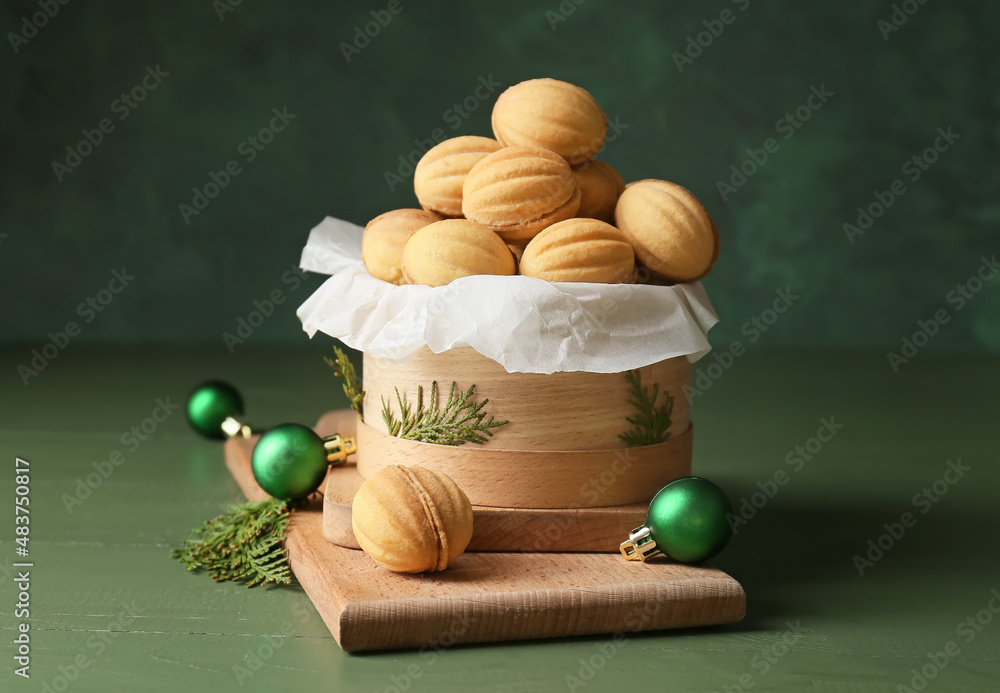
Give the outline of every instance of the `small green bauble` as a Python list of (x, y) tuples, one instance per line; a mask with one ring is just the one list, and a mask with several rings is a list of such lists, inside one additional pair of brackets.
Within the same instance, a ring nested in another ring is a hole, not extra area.
[(229, 417), (241, 416), (243, 412), (243, 402), (239, 393), (230, 384), (220, 381), (207, 381), (196, 387), (187, 401), (187, 416), (192, 427), (205, 437), (221, 439), (227, 437), (221, 429), (222, 423)]
[(731, 505), (724, 493), (717, 485), (703, 478), (691, 476), (678, 479), (665, 485), (653, 498), (647, 513), (646, 524), (650, 531), (650, 535), (660, 550), (675, 561), (689, 563), (707, 560), (722, 550), (729, 540), (732, 533), (727, 516), (732, 512)]
[(295, 499), (307, 496), (317, 489), (325, 476), (329, 465), (323, 441), (312, 429), (300, 424), (288, 423), (267, 430), (259, 439), (252, 452), (252, 470), (257, 483), (272, 497), (280, 499)]

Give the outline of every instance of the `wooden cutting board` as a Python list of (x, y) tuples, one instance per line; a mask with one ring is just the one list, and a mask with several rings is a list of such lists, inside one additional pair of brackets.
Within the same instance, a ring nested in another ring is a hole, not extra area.
[[(363, 551), (336, 546), (323, 537), (321, 499), (295, 512), (289, 524), (286, 541), (291, 568), (339, 645), (347, 652), (401, 648), (446, 647), (460, 643), (491, 642), (596, 634), (610, 634), (730, 623), (740, 620), (745, 614), (745, 594), (740, 584), (727, 574), (707, 564), (688, 566), (658, 558), (646, 563), (628, 562), (620, 554), (592, 553), (466, 552), (445, 571), (420, 575), (396, 574), (378, 567)], [(247, 499), (261, 500), (267, 496), (253, 478), (249, 459), (255, 440), (231, 439), (225, 443), (226, 463)]]

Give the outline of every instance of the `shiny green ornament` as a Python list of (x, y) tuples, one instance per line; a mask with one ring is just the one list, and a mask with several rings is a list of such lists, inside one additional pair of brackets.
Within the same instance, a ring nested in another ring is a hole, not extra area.
[(727, 517), (732, 511), (730, 502), (718, 486), (704, 478), (690, 476), (674, 480), (662, 488), (651, 500), (644, 525), (633, 530), (626, 541), (621, 543), (620, 550), (626, 559), (643, 561), (662, 552), (676, 562), (693, 563), (709, 559), (724, 548), (733, 533)]
[(207, 381), (196, 387), (187, 401), (187, 416), (192, 427), (201, 434), (210, 438), (224, 439), (229, 435), (223, 429), (223, 424), (228, 420), (235, 420), (242, 416), (244, 409), (242, 397), (234, 387), (222, 381)]
[(267, 430), (258, 441), (252, 452), (252, 468), (254, 477), (263, 490), (273, 497), (281, 499), (292, 499), (304, 497), (316, 490), (326, 474), (328, 464), (322, 439), (311, 429), (301, 424), (287, 423)]
[(251, 457), (253, 475), (261, 488), (276, 499), (295, 499), (307, 496), (316, 491), (323, 480), (331, 463), (340, 463), (356, 450), (352, 439), (343, 437), (338, 434), (322, 438), (310, 428), (300, 424), (286, 423), (274, 427), (263, 433), (253, 449)]

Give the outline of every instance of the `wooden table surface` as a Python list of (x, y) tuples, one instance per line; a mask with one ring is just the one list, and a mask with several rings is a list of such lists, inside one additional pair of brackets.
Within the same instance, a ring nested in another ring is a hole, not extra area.
[[(0, 485), (6, 527), (0, 533), (0, 571), (2, 575), (3, 691), (226, 691), (230, 690), (447, 691), (649, 691), (899, 691), (990, 691), (1000, 689), (1000, 531), (997, 405), (1000, 359), (919, 355), (895, 375), (882, 354), (800, 353), (745, 354), (693, 401), (695, 471), (720, 483), (748, 519), (715, 563), (741, 581), (748, 595), (747, 619), (733, 627), (354, 655), (342, 653), (299, 588), (248, 589), (188, 573), (168, 556), (189, 530), (240, 497), (223, 463), (221, 444), (202, 440), (189, 430), (183, 414), (184, 398), (194, 383), (212, 376), (230, 380), (244, 392), (250, 419), (264, 426), (290, 420), (311, 423), (325, 410), (345, 405), (339, 385), (321, 359), (329, 344), (317, 343), (298, 349), (238, 348), (233, 355), (218, 349), (87, 349), (74, 344), (23, 386), (16, 367), (32, 358), (29, 348), (1, 352), (0, 439), (8, 471)], [(14, 616), (14, 456), (30, 460), (30, 682), (15, 676), (12, 642), (21, 619)]]

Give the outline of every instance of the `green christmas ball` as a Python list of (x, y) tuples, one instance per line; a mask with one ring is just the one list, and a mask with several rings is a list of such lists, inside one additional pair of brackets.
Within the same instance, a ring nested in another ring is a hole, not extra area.
[(288, 423), (269, 429), (263, 433), (252, 451), (252, 470), (257, 483), (272, 497), (280, 499), (295, 499), (307, 496), (317, 489), (325, 476), (329, 465), (322, 439), (312, 429), (300, 424)]
[(663, 487), (653, 498), (648, 511), (646, 524), (658, 548), (675, 561), (689, 563), (707, 560), (721, 551), (730, 539), (732, 532), (727, 516), (732, 511), (730, 502), (718, 486), (704, 478), (691, 476), (677, 479)]
[(188, 398), (187, 407), (187, 417), (192, 427), (198, 432), (206, 437), (222, 439), (226, 437), (220, 427), (224, 420), (231, 416), (241, 416), (244, 410), (242, 398), (235, 388), (223, 381), (207, 381), (197, 386)]

